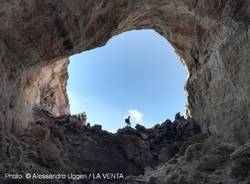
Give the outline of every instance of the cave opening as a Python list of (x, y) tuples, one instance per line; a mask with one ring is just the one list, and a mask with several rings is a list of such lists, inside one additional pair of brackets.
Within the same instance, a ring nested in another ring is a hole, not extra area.
[(126, 32), (113, 37), (107, 42), (105, 46), (77, 54), (70, 57), (70, 64), (68, 68), (69, 78), (67, 86), (71, 114), (77, 114), (82, 112), (86, 112), (88, 117), (87, 121), (91, 124), (99, 124), (103, 126), (103, 129), (114, 132), (125, 126), (124, 119), (130, 115), (132, 126), (140, 124), (148, 128), (169, 119), (173, 120), (177, 112), (184, 114), (187, 99), (184, 88), (187, 78), (187, 70), (178, 57), (173, 48), (167, 40), (155, 31), (150, 29), (136, 30)]

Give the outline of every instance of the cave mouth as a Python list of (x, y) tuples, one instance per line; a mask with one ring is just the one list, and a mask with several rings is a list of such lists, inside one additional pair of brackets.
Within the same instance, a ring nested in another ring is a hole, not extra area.
[(135, 30), (122, 33), (110, 39), (105, 46), (77, 54), (70, 57), (70, 64), (68, 68), (69, 77), (67, 87), (71, 114), (77, 114), (86, 111), (90, 124), (99, 124), (103, 126), (103, 129), (114, 132), (125, 126), (124, 118), (130, 115), (132, 126), (139, 124), (149, 128), (158, 123), (164, 122), (167, 118), (173, 120), (177, 112), (184, 113), (187, 99), (184, 89), (187, 77), (187, 71), (176, 54), (173, 48), (167, 40), (155, 31), (150, 29)]

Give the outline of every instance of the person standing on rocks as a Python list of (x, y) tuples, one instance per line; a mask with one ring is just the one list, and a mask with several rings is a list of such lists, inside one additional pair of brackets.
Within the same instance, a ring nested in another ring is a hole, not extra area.
[(127, 124), (127, 127), (131, 127), (130, 116), (127, 116), (129, 117), (125, 119), (125, 123)]

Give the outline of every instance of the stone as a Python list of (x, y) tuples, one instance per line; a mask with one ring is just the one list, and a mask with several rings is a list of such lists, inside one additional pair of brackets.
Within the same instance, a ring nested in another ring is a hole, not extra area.
[(39, 159), (41, 162), (41, 164), (47, 167), (51, 168), (55, 167), (62, 166), (61, 160), (60, 151), (53, 143), (49, 142), (45, 142), (43, 143), (39, 143), (38, 146)]
[(233, 144), (223, 143), (224, 144), (219, 144), (219, 145), (214, 147), (213, 149), (212, 147), (211, 153), (217, 155), (230, 156), (231, 153), (235, 151), (236, 147), (237, 146)]
[(93, 130), (97, 132), (101, 132), (102, 130), (102, 126), (97, 124), (95, 124), (92, 128)]
[[(249, 168), (249, 150), (250, 126), (249, 122), (250, 86), (250, 67), (249, 63), (250, 53), (249, 11), (250, 7), (250, 0), (192, 0), (135, 0), (131, 1), (125, 0), (94, 0), (76, 1), (69, 0), (53, 1), (49, 0), (39, 1), (17, 1), (2, 1), (0, 11), (0, 102), (0, 110), (1, 160), (7, 168), (12, 168), (19, 159), (19, 155), (23, 156), (28, 164), (36, 165), (29, 156), (29, 151), (38, 144), (26, 131), (33, 122), (41, 125), (45, 122), (49, 129), (62, 128), (59, 132), (69, 136), (71, 140), (81, 139), (80, 144), (76, 147), (62, 138), (57, 138), (64, 143), (64, 151), (68, 158), (69, 168), (80, 168), (85, 164), (91, 169), (100, 166), (123, 170), (130, 174), (140, 174), (145, 169), (137, 167), (143, 165), (142, 156), (153, 154), (156, 158), (165, 143), (181, 142), (183, 148), (192, 141), (197, 143), (199, 138), (204, 150), (198, 158), (186, 163), (185, 151), (177, 155), (171, 166), (175, 169), (163, 174), (160, 170), (167, 170), (168, 166), (158, 165), (146, 175), (161, 178), (161, 182), (184, 183), (190, 181), (190, 183), (240, 183), (228, 175), (229, 165), (234, 164)], [(183, 64), (185, 64), (189, 74), (185, 87), (187, 94), (187, 115), (200, 125), (202, 135), (213, 137), (214, 142), (207, 141), (205, 136), (197, 136), (190, 139), (196, 131), (188, 126), (181, 116), (177, 118), (171, 130), (163, 128), (158, 124), (145, 135), (142, 141), (138, 131), (131, 129), (126, 129), (119, 132), (115, 135), (104, 133), (88, 132), (81, 127), (75, 127), (69, 123), (67, 127), (62, 120), (61, 126), (50, 127), (57, 121), (56, 116), (69, 114), (69, 105), (66, 91), (68, 58), (71, 55), (102, 46), (112, 37), (123, 32), (136, 29), (154, 29), (171, 43)], [(113, 136), (124, 136), (129, 140), (134, 150), (132, 160), (136, 160), (136, 164), (121, 155), (125, 151), (117, 143)], [(40, 136), (46, 143), (51, 144), (57, 135), (51, 132), (49, 137), (45, 132)], [(200, 178), (193, 178), (186, 173), (194, 168), (201, 168)], [(44, 160), (50, 159), (49, 153), (59, 153), (54, 146), (47, 146), (50, 151), (41, 155)], [(235, 143), (235, 150), (228, 147), (212, 149), (213, 146)], [(102, 158), (114, 158), (112, 165), (108, 162), (103, 163)], [(243, 180), (249, 181), (249, 173), (243, 173)], [(22, 149), (22, 141), (31, 147)], [(89, 158), (94, 152), (96, 161)], [(82, 135), (83, 131), (89, 134), (88, 138)], [(80, 160), (76, 157), (81, 154), (85, 157)], [(106, 145), (101, 147), (97, 145)], [(89, 150), (85, 149), (87, 145)]]
[(179, 153), (179, 149), (180, 145), (176, 144), (170, 144), (168, 145), (164, 146), (166, 147), (161, 148), (159, 155), (158, 160), (160, 163), (164, 163), (171, 159), (172, 158), (178, 153)]
[(69, 110), (69, 102), (68, 97), (66, 93), (66, 89), (67, 81), (68, 77), (67, 68), (69, 64), (69, 60), (67, 59), (63, 59), (45, 66), (46, 67), (43, 67), (37, 79), (37, 82), (34, 83), (32, 87), (39, 90), (35, 100), (36, 104), (42, 107), (44, 107), (51, 110), (56, 116), (68, 115), (70, 113)]
[(168, 119), (160, 125), (163, 127), (167, 126), (165, 127), (171, 127), (172, 125), (172, 124), (171, 120)]
[(203, 158), (196, 169), (198, 171), (205, 171), (210, 172), (214, 171), (218, 168), (222, 166), (226, 161), (226, 158), (220, 155), (207, 155), (207, 156)]
[(138, 167), (143, 168), (147, 165), (150, 166), (153, 164), (154, 160), (153, 156), (150, 151), (150, 146), (149, 142), (146, 141), (141, 138), (142, 137), (127, 135), (129, 134), (125, 134), (123, 135), (117, 136), (116, 140), (117, 142), (128, 159), (129, 160), (131, 160), (136, 163), (137, 166), (138, 164)]
[(193, 144), (187, 147), (187, 149), (185, 151), (186, 160), (189, 161), (193, 159), (194, 159), (199, 156), (201, 148), (202, 148), (202, 144), (200, 143), (195, 143), (197, 144)]
[(34, 130), (31, 132), (31, 136), (38, 141), (41, 142), (45, 141), (45, 142), (49, 140), (50, 134), (50, 130), (45, 128), (42, 128), (38, 127), (38, 128)]
[[(186, 142), (175, 142), (175, 137), (172, 138), (172, 142), (168, 142), (170, 137), (163, 137), (160, 144), (153, 143), (151, 135), (156, 135), (161, 132), (165, 132), (170, 127), (164, 126), (160, 126), (156, 128), (144, 129), (143, 136), (141, 131), (130, 127), (126, 127), (120, 130), (115, 134), (102, 130), (100, 125), (95, 125), (90, 128), (82, 127), (75, 127), (73, 121), (76, 116), (68, 117), (54, 117), (45, 111), (41, 110), (36, 113), (42, 113), (43, 118), (40, 118), (39, 123), (31, 123), (26, 133), (21, 135), (18, 140), (14, 140), (11, 145), (15, 145), (16, 150), (16, 154), (11, 154), (11, 158), (6, 158), (9, 167), (13, 167), (17, 171), (43, 168), (49, 172), (53, 173), (68, 172), (120, 172), (126, 175), (132, 175), (137, 176), (144, 173), (147, 167), (154, 167), (159, 164), (163, 164), (167, 161), (173, 159), (179, 152), (179, 148)], [(18, 164), (12, 162), (13, 160), (18, 161)], [(135, 178), (134, 182), (138, 181)], [(6, 142), (10, 141), (8, 138)], [(49, 117), (45, 117), (47, 114)], [(166, 140), (168, 143), (166, 146)]]
[(136, 130), (142, 132), (143, 132), (147, 129), (145, 127), (139, 124), (138, 123), (135, 127)]
[(216, 2), (203, 0), (199, 1), (174, 0), (168, 1), (157, 0), (149, 1), (143, 1), (137, 0), (130, 3), (126, 0), (104, 1), (95, 2), (91, 1), (74, 3), (69, 1), (51, 2), (47, 0), (42, 2), (3, 2), (1, 12), (2, 17), (1, 22), (0, 37), (2, 41), (0, 45), (1, 59), (1, 93), (0, 100), (2, 104), (0, 111), (1, 122), (7, 127), (5, 131), (19, 132), (27, 127), (27, 123), (33, 120), (32, 108), (36, 105), (48, 108), (57, 115), (69, 114), (69, 106), (66, 91), (68, 57), (76, 53), (102, 46), (113, 36), (126, 31), (136, 29), (154, 29), (171, 43), (181, 60), (187, 67), (189, 74), (186, 86), (188, 97), (187, 112), (196, 122), (200, 123), (203, 131), (209, 131), (225, 140), (236, 141), (244, 143), (249, 137), (250, 129), (248, 122), (247, 109), (250, 99), (248, 95), (249, 73), (248, 61), (249, 55), (249, 1), (238, 1), (228, 0)]
[(184, 116), (181, 116), (180, 113), (177, 113), (175, 116), (175, 121), (182, 120), (184, 119)]
[(230, 156), (231, 160), (233, 160), (238, 162), (243, 165), (248, 166), (250, 166), (250, 144), (246, 144), (246, 145), (241, 146), (234, 151)]
[(248, 176), (249, 168), (246, 167), (239, 163), (235, 162), (233, 162), (231, 166), (230, 174), (232, 178), (235, 178), (239, 180), (242, 180)]

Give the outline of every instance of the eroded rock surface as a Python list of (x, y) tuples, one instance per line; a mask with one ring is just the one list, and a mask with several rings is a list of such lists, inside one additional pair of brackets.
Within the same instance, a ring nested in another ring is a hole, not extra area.
[[(41, 174), (76, 173), (84, 174), (103, 173), (122, 173), (123, 177), (118, 180), (92, 179), (84, 179), (77, 181), (61, 179), (57, 180), (43, 180), (40, 182), (58, 183), (62, 184), (67, 183), (79, 183), (102, 184), (106, 183), (143, 184), (187, 184), (200, 183), (209, 184), (213, 183), (230, 184), (248, 184), (250, 177), (250, 162), (249, 160), (250, 148), (249, 144), (239, 145), (232, 143), (221, 143), (220, 140), (201, 132), (199, 126), (195, 123), (193, 119), (186, 119), (180, 115), (174, 122), (168, 120), (149, 129), (137, 124), (136, 128), (126, 127), (119, 130), (115, 134), (102, 130), (101, 125), (86, 126), (75, 116), (66, 116), (56, 117), (48, 111), (41, 109), (36, 109), (36, 121), (30, 124), (23, 134), (17, 137), (11, 136), (3, 139), (4, 147), (1, 147), (1, 158), (0, 165), (1, 177), (5, 173), (18, 173), (22, 174), (31, 173)], [(33, 180), (19, 180), (26, 183), (36, 183), (39, 181), (35, 179)], [(10, 183), (15, 180), (7, 180), (2, 178), (3, 183)]]
[[(245, 184), (249, 182), (249, 149), (250, 127), (249, 121), (250, 103), (249, 93), (250, 89), (250, 67), (249, 63), (250, 53), (250, 0), (132, 0), (87, 0), (83, 1), (67, 0), (15, 0), (11, 1), (0, 0), (0, 112), (0, 138), (1, 159), (0, 172), (18, 170), (50, 173), (52, 169), (86, 169), (78, 157), (84, 152), (83, 160), (90, 169), (100, 164), (102, 156), (115, 159), (113, 165), (108, 163), (102, 169), (117, 167), (122, 170), (127, 168), (126, 172), (139, 174), (148, 165), (152, 167), (145, 170), (145, 174), (135, 178), (131, 177), (131, 183), (217, 183), (229, 184), (240, 183)], [(65, 89), (67, 77), (66, 69), (68, 56), (87, 50), (102, 46), (113, 36), (129, 30), (146, 28), (154, 29), (171, 43), (183, 62), (188, 67), (189, 76), (186, 86), (188, 97), (188, 112), (195, 122), (199, 122), (203, 134), (188, 138), (183, 127), (177, 132), (160, 127), (155, 127), (153, 133), (138, 125), (137, 130), (129, 129), (122, 130), (116, 135), (103, 132), (99, 126), (89, 129), (81, 129), (82, 124), (76, 123), (72, 125), (70, 120), (58, 120), (54, 116), (68, 113), (68, 104)], [(90, 159), (89, 156), (93, 151), (97, 159)], [(37, 109), (45, 108), (47, 111), (39, 111), (37, 119)], [(95, 147), (100, 143), (106, 146), (102, 147)], [(117, 148), (119, 142), (125, 146)], [(77, 150), (77, 154), (72, 154), (71, 150)], [(89, 146), (89, 150), (84, 149), (84, 145)], [(104, 154), (97, 154), (100, 150)]]
[[(126, 0), (91, 0), (81, 1), (65, 0), (23, 1), (19, 0), (9, 1), (2, 0), (0, 11), (0, 35), (1, 41), (0, 46), (1, 96), (0, 117), (2, 131), (7, 133), (23, 131), (32, 117), (33, 102), (29, 102), (30, 97), (25, 94), (30, 85), (30, 81), (36, 81), (42, 68), (71, 55), (77, 53), (104, 45), (110, 37), (129, 30), (150, 28), (154, 29), (171, 43), (188, 68), (189, 76), (186, 86), (188, 94), (188, 111), (195, 120), (201, 123), (202, 131), (209, 131), (214, 135), (227, 141), (244, 143), (248, 141), (250, 133), (249, 120), (249, 84), (250, 78), (249, 73), (250, 43), (249, 38), (250, 0), (220, 0), (216, 1), (210, 0), (136, 0), (132, 1)], [(41, 106), (51, 106), (54, 111), (59, 114), (68, 110), (59, 94), (57, 99), (48, 99), (47, 96), (53, 89), (49, 92), (41, 92)], [(51, 100), (61, 107), (46, 103)], [(56, 93), (62, 93), (61, 88), (55, 88)], [(66, 81), (61, 81), (63, 86)], [(52, 81), (43, 79), (49, 83)]]
[[(81, 121), (75, 116), (68, 116), (56, 117), (48, 111), (41, 109), (37, 109), (35, 122), (30, 124), (23, 134), (18, 137), (8, 140), (5, 144), (5, 151), (2, 149), (2, 161), (0, 162), (1, 168), (1, 173), (29, 173), (35, 170), (40, 170), (44, 173), (49, 173), (53, 174), (60, 173), (105, 173), (109, 172), (116, 173), (122, 173), (124, 177), (133, 175), (137, 176), (144, 173), (146, 168), (150, 167), (154, 168), (158, 165), (162, 164), (176, 156), (184, 154), (186, 148), (189, 144), (188, 140), (193, 136), (200, 133), (199, 126), (191, 119), (186, 120), (182, 117), (174, 121), (173, 123), (169, 120), (152, 128), (147, 129), (140, 125), (136, 125), (136, 129), (129, 127), (124, 128), (113, 134), (103, 130), (100, 125), (89, 126), (83, 125)], [(57, 181), (62, 183), (67, 181)], [(103, 180), (98, 182), (103, 183)], [(124, 182), (127, 180), (120, 180)]]
[(25, 90), (26, 95), (26, 99), (28, 99), (29, 106), (32, 107), (37, 106), (45, 109), (49, 111), (55, 115), (53, 116), (70, 115), (68, 96), (67, 95), (66, 88), (68, 76), (68, 70), (67, 72), (69, 61), (68, 59), (63, 59), (56, 62), (47, 65), (41, 69), (39, 73), (34, 73), (35, 77), (35, 81), (28, 81), (29, 85), (28, 84)]

